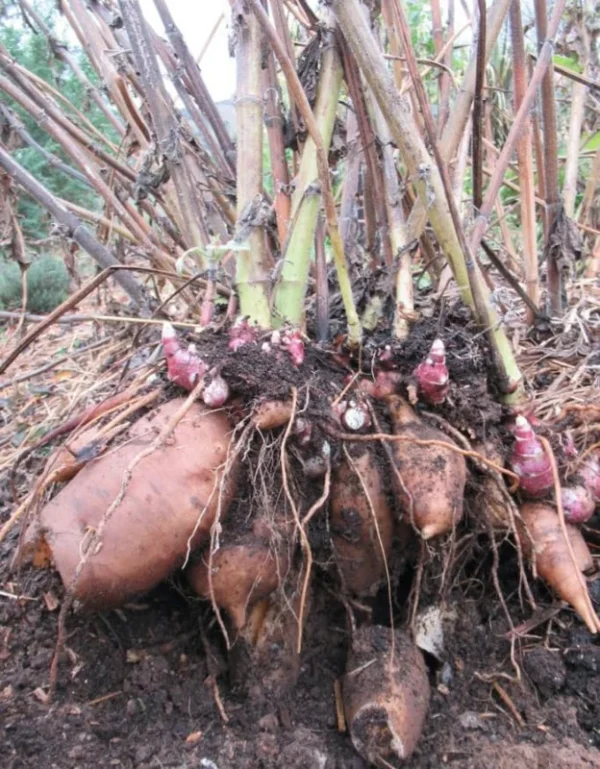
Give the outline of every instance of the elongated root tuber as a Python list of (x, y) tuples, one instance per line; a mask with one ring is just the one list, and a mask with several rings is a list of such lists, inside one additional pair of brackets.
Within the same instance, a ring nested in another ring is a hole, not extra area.
[(592, 556), (580, 531), (576, 526), (568, 524), (566, 526), (575, 561), (574, 563), (562, 530), (557, 512), (550, 504), (540, 502), (523, 504), (520, 513), (529, 535), (523, 529), (522, 525), (518, 528), (521, 545), (527, 557), (532, 558), (535, 554), (535, 564), (538, 576), (544, 580), (561, 598), (569, 603), (579, 615), (593, 634), (600, 629), (600, 621), (593, 608), (582, 572), (591, 571), (594, 567)]
[[(464, 457), (450, 448), (440, 445), (417, 445), (408, 440), (393, 442), (392, 449), (396, 472), (391, 472), (394, 488), (406, 515), (406, 520), (414, 525), (425, 540), (449, 531), (462, 519), (464, 490), (466, 481), (466, 463)], [(454, 445), (453, 441), (440, 431), (425, 424), (405, 401), (397, 396), (389, 396), (387, 400), (395, 434), (403, 437), (434, 441)]]
[(392, 547), (393, 529), (393, 519), (375, 457), (370, 450), (363, 449), (361, 456), (345, 458), (335, 472), (332, 482), (330, 502), (330, 530), (336, 561), (346, 588), (359, 595), (376, 587), (385, 574), (385, 560), (389, 559)]
[[(70, 585), (91, 536), (111, 506), (118, 502), (106, 523), (101, 543), (89, 556), (78, 578), (74, 596), (88, 608), (116, 606), (137, 594), (149, 590), (182, 565), (188, 548), (196, 547), (206, 540), (219, 506), (223, 518), (236, 488), (236, 464), (228, 469), (228, 476), (224, 477), (224, 467), (231, 439), (231, 430), (226, 417), (195, 403), (177, 425), (168, 441), (145, 456), (159, 432), (177, 412), (184, 400), (176, 399), (161, 406), (135, 423), (130, 429), (128, 442), (82, 469), (76, 477), (47, 504), (41, 513), (41, 530), (52, 551), (55, 563), (65, 584)], [(138, 456), (143, 456), (131, 471), (127, 470)]]
[(415, 749), (423, 728), (429, 706), (430, 690), (426, 668), (422, 654), (405, 632), (380, 626), (366, 626), (358, 629), (353, 639), (343, 683), (343, 695), (345, 715), (354, 747), (367, 762), (383, 769), (393, 766), (409, 757)]

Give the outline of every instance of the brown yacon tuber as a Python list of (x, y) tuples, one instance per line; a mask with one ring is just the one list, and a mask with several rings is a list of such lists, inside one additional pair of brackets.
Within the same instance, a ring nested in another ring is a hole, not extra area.
[(289, 557), (287, 551), (282, 547), (277, 548), (274, 542), (250, 532), (233, 542), (224, 544), (210, 556), (208, 551), (203, 553), (200, 560), (186, 570), (186, 578), (195, 591), (203, 598), (214, 600), (217, 606), (226, 611), (235, 631), (241, 630), (245, 625), (249, 613), (255, 603), (267, 597), (283, 583), (289, 569)]
[[(343, 697), (345, 717), (355, 749), (367, 762), (383, 769), (395, 766), (412, 754), (421, 735), (429, 706), (430, 688), (423, 655), (405, 632), (379, 626), (362, 626), (354, 635), (343, 681)], [(395, 646), (392, 653), (392, 633)]]
[[(537, 575), (547, 583), (562, 599), (570, 604), (579, 615), (593, 634), (600, 629), (600, 622), (592, 606), (582, 572), (591, 571), (594, 567), (593, 558), (579, 529), (573, 525), (565, 524), (575, 559), (574, 564), (565, 539), (558, 514), (553, 506), (544, 502), (530, 502), (523, 505), (520, 510), (522, 522), (517, 528), (521, 545), (526, 556), (531, 560), (535, 555), (535, 564)], [(528, 528), (525, 532), (523, 524)]]
[[(420, 445), (410, 440), (390, 442), (395, 464), (391, 474), (395, 492), (402, 506), (406, 520), (414, 525), (425, 539), (448, 532), (461, 520), (463, 512), (463, 501), (467, 470), (464, 456), (445, 445)], [(404, 400), (397, 396), (390, 396), (386, 398), (392, 420), (394, 434), (407, 438), (455, 445), (451, 439), (439, 430), (424, 423)]]
[(380, 471), (377, 465), (377, 459), (370, 449), (361, 447), (361, 455), (344, 457), (339, 467), (335, 470), (332, 481), (330, 500), (330, 533), (336, 560), (344, 586), (353, 593), (362, 594), (377, 586), (385, 574), (385, 560), (389, 559), (392, 547), (394, 521), (383, 485)]
[(87, 609), (114, 606), (150, 589), (183, 564), (188, 548), (198, 547), (207, 537), (218, 509), (225, 515), (236, 488), (236, 466), (229, 466), (226, 479), (224, 473), (231, 436), (231, 428), (225, 414), (212, 412), (195, 402), (164, 443), (143, 458), (128, 471), (138, 455), (148, 450), (159, 433), (185, 402), (181, 399), (175, 399), (157, 408), (137, 421), (129, 431), (128, 441), (86, 467), (43, 508), (40, 517), (41, 531), (52, 551), (55, 564), (65, 585), (70, 585), (92, 535), (115, 500), (121, 500), (106, 521), (101, 541), (87, 559), (77, 580), (74, 595)]

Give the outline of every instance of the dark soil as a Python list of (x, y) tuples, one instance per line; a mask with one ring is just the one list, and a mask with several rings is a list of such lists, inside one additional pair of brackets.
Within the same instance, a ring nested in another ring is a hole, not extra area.
[[(162, 586), (139, 603), (105, 614), (72, 616), (69, 620), (67, 648), (62, 660), (56, 699), (50, 708), (39, 699), (41, 687), (47, 686), (49, 665), (55, 648), (57, 612), (52, 601), (62, 590), (52, 573), (27, 571), (18, 586), (26, 597), (17, 601), (2, 594), (0, 606), (2, 681), (0, 688), (0, 765), (6, 769), (98, 767), (179, 767), (337, 769), (365, 769), (365, 763), (355, 754), (348, 736), (337, 730), (333, 683), (343, 673), (349, 640), (343, 607), (326, 592), (319, 593), (308, 623), (299, 682), (290, 697), (276, 700), (243, 698), (229, 683), (216, 629), (208, 630), (209, 658), (200, 628), (211, 623), (205, 606), (171, 585)], [(505, 633), (508, 627), (491, 592), (478, 597), (457, 593), (449, 603), (458, 615), (452, 631), (446, 635), (446, 661), (430, 663), (432, 698), (427, 726), (408, 769), (431, 769), (448, 765), (468, 769), (494, 767), (567, 769), (600, 767), (600, 645), (571, 614), (563, 611), (549, 627), (547, 622), (535, 630), (516, 648), (523, 681), (515, 683)], [(209, 675), (220, 670), (219, 689), (229, 723), (222, 723), (209, 683)], [(516, 713), (511, 713), (494, 684), (509, 696)], [(531, 615), (511, 605), (516, 621)], [(17, 583), (3, 580), (2, 590), (17, 591)], [(14, 539), (3, 547), (4, 564)]]

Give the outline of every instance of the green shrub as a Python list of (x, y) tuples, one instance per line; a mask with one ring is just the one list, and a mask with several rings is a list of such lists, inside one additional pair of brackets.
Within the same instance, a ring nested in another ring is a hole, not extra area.
[[(34, 313), (46, 313), (52, 311), (68, 297), (69, 276), (64, 263), (60, 260), (50, 256), (41, 256), (30, 264), (27, 275), (27, 284), (28, 292), (27, 311)], [(21, 273), (19, 266), (14, 262), (2, 262), (0, 266), (0, 308), (7, 310), (20, 309), (22, 300)]]

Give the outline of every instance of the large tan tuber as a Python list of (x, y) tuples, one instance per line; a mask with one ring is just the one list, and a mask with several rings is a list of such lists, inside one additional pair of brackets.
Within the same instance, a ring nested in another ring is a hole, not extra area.
[[(421, 445), (407, 440), (390, 443), (397, 471), (392, 470), (391, 474), (395, 492), (402, 505), (406, 520), (420, 530), (421, 536), (426, 539), (448, 532), (461, 520), (463, 512), (463, 501), (467, 470), (464, 457), (456, 451), (441, 445)], [(393, 424), (394, 434), (404, 437), (455, 445), (451, 439), (439, 430), (424, 423), (404, 400), (397, 396), (391, 396), (386, 399)]]
[(129, 476), (128, 469), (138, 455), (149, 448), (159, 433), (184, 403), (184, 399), (175, 399), (157, 408), (136, 422), (129, 431), (127, 442), (84, 467), (69, 484), (42, 509), (40, 521), (42, 533), (51, 549), (55, 564), (65, 585), (70, 585), (91, 536), (115, 500), (122, 494), (122, 499), (107, 520), (99, 546), (89, 554), (76, 584), (75, 596), (87, 608), (112, 607), (150, 589), (183, 564), (188, 546), (195, 548), (206, 540), (219, 506), (224, 517), (235, 490), (236, 467), (230, 467), (227, 478), (223, 478), (231, 434), (229, 422), (223, 413), (215, 413), (195, 402), (164, 443), (134, 466)]
[(524, 552), (530, 560), (535, 554), (535, 564), (537, 575), (547, 583), (564, 601), (568, 602), (579, 615), (592, 633), (600, 631), (600, 622), (593, 608), (582, 572), (590, 572), (594, 567), (593, 558), (579, 529), (571, 524), (565, 524), (575, 559), (575, 566), (570, 554), (557, 512), (553, 506), (545, 502), (528, 502), (521, 507), (521, 518), (527, 528), (526, 532), (521, 524), (518, 528), (519, 539)]
[(332, 479), (330, 501), (330, 532), (337, 564), (346, 588), (354, 593), (362, 594), (376, 587), (385, 574), (385, 562), (391, 555), (394, 521), (385, 492), (376, 456), (370, 451), (363, 448), (359, 456), (344, 459), (336, 470)]
[[(355, 749), (368, 763), (378, 767), (394, 767), (412, 754), (421, 735), (429, 707), (430, 689), (423, 655), (405, 632), (379, 626), (363, 626), (355, 633), (343, 680), (343, 696), (345, 717)], [(394, 649), (392, 658), (392, 632), (394, 636)]]

